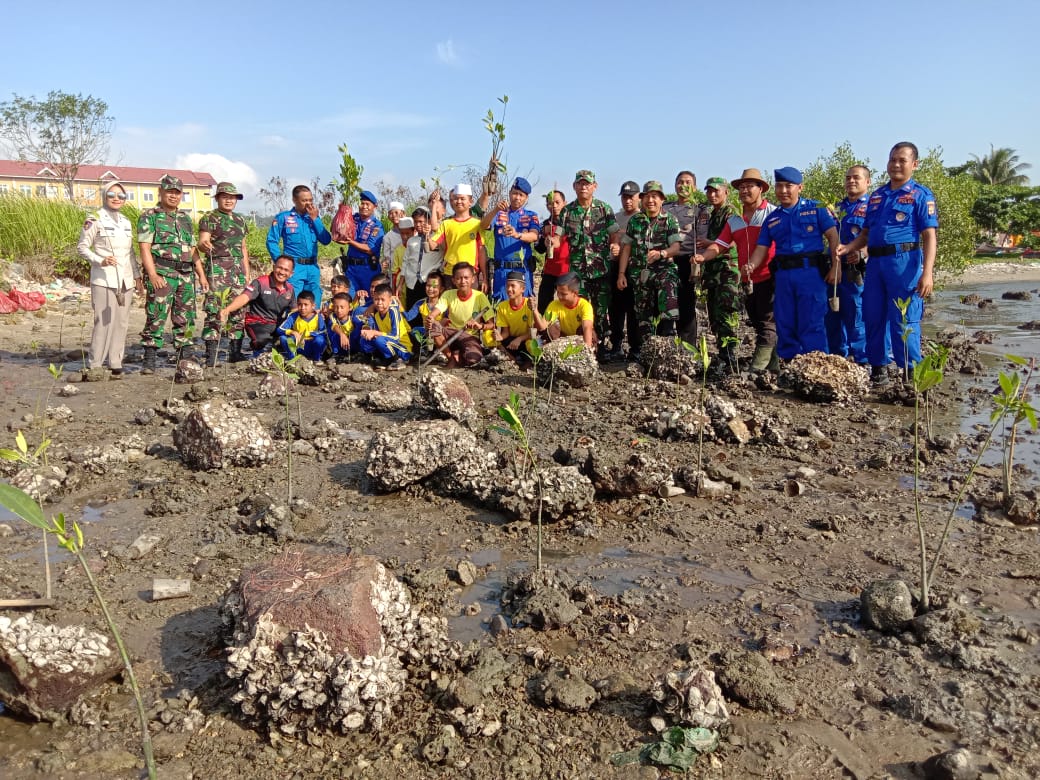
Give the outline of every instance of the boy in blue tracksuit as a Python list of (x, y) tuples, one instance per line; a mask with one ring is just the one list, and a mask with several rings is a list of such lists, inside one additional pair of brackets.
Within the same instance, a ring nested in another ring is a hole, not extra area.
[(391, 370), (402, 370), (412, 355), (412, 346), (409, 334), (409, 327), (399, 307), (392, 304), (392, 289), (388, 283), (382, 283), (375, 286), (372, 291), (372, 306), (365, 325), (359, 332), (361, 353), (372, 355), (375, 359), (377, 367), (382, 367)]
[(315, 362), (321, 361), (326, 347), (326, 323), (324, 318), (317, 310), (314, 294), (305, 289), (297, 297), (297, 310), (291, 313), (278, 328), (277, 332), (280, 339), (280, 349), (283, 355), (290, 358), (297, 354), (301, 354), (308, 359)]

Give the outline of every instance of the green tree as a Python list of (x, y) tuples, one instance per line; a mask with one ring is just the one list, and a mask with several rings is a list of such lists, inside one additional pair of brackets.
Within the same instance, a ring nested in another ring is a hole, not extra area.
[(942, 160), (942, 148), (934, 148), (922, 157), (914, 179), (933, 191), (935, 197), (940, 219), (936, 264), (936, 269), (959, 273), (967, 267), (974, 255), (975, 241), (978, 230), (972, 211), (979, 193), (980, 185), (970, 175), (949, 176)]
[(983, 186), (972, 210), (972, 215), (981, 230), (989, 237), (995, 237), (1000, 240), (1011, 234), (1028, 235), (1035, 231), (1040, 231), (1040, 187), (996, 186)]
[(1013, 149), (1004, 147), (997, 149), (991, 144), (990, 154), (981, 156), (971, 155), (972, 159), (966, 163), (966, 172), (981, 184), (1004, 186), (1024, 186), (1029, 184), (1029, 177), (1022, 172), (1032, 167), (1029, 163), (1021, 162), (1017, 152)]
[(114, 118), (107, 116), (108, 104), (91, 96), (74, 95), (58, 91), (51, 91), (44, 100), (14, 95), (11, 101), (0, 104), (0, 135), (11, 154), (20, 160), (45, 163), (64, 185), (68, 199), (73, 200), (73, 184), (81, 164), (101, 162), (107, 154)]
[(870, 168), (868, 159), (856, 156), (849, 141), (837, 145), (829, 156), (822, 156), (803, 169), (803, 197), (816, 200), (832, 207), (845, 197), (844, 182), (846, 171), (854, 165), (864, 165), (870, 170), (872, 187), (877, 180), (877, 172)]

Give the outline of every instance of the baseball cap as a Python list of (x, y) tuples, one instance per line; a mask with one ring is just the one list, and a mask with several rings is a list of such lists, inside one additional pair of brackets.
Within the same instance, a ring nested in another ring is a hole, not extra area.
[(221, 182), (217, 184), (214, 196), (225, 194), (229, 195), (233, 195), (239, 200), (243, 199), (244, 195), (238, 191), (234, 184), (227, 182)]
[(664, 198), (665, 194), (665, 190), (661, 182), (654, 180), (650, 180), (645, 183), (642, 189), (642, 194), (647, 194), (651, 192), (659, 192)]
[(177, 177), (170, 174), (165, 174), (159, 181), (158, 185), (160, 190), (168, 191), (170, 190), (174, 190), (183, 192), (183, 184), (180, 178)]
[(596, 178), (594, 172), (587, 169), (580, 169), (575, 175), (574, 180), (575, 182), (582, 181), (586, 181), (590, 183), (596, 183)]
[(637, 182), (630, 180), (623, 183), (619, 192), (619, 195), (633, 195), (640, 194), (640, 188)]
[(708, 179), (704, 189), (715, 189), (728, 188), (729, 186), (728, 182), (723, 177), (712, 177)]

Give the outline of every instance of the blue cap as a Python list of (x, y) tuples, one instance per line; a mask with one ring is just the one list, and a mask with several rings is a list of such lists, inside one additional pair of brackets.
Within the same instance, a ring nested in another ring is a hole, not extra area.
[(780, 183), (784, 182), (794, 184), (803, 184), (803, 178), (802, 173), (796, 168), (789, 166), (774, 170), (775, 183)]
[(524, 177), (517, 177), (513, 183), (511, 189), (517, 189), (525, 194), (530, 195), (532, 188), (529, 182)]
[(378, 205), (378, 201), (375, 195), (370, 191), (366, 190), (362, 190), (360, 196), (360, 200), (366, 200), (370, 202), (375, 205)]

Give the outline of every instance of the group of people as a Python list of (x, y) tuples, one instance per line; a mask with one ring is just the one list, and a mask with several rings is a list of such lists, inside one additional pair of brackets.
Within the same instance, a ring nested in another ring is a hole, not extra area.
[[(270, 273), (251, 279), (245, 220), (233, 210), (242, 196), (229, 181), (217, 184), (215, 209), (200, 220), (197, 239), (189, 216), (179, 211), (182, 183), (172, 174), (160, 179), (160, 205), (141, 214), (137, 228), (141, 263), (133, 257), (132, 228), (119, 211), (127, 195), (117, 181), (104, 188), (102, 209), (86, 221), (78, 248), (91, 263), (95, 321), (89, 368), (99, 370), (107, 360), (113, 376), (121, 374), (128, 308), (135, 289), (147, 294), (143, 372), (154, 372), (167, 316), (172, 320), (174, 345), (179, 355), (192, 341), (196, 287), (204, 293), (206, 364), (215, 365), (221, 333), (227, 333), (230, 362), (249, 359), (242, 345), (248, 334), (252, 354), (272, 347), (318, 360), (363, 354), (390, 368), (401, 368), (415, 353), (415, 337), (451, 366), (480, 364), (490, 349), (500, 348), (519, 361), (530, 355), (532, 339), (576, 335), (604, 361), (635, 357), (649, 334), (676, 336), (692, 344), (697, 338), (696, 301), (701, 287), (722, 370), (738, 371), (738, 328), (743, 308), (756, 334), (751, 371), (776, 370), (780, 362), (811, 351), (835, 352), (872, 368), (874, 382), (883, 382), (892, 359), (902, 368), (920, 360), (920, 325), (924, 298), (931, 292), (938, 222), (934, 195), (912, 178), (919, 161), (916, 145), (901, 141), (889, 151), (888, 182), (870, 193), (870, 170), (858, 164), (845, 173), (846, 196), (836, 208), (801, 197), (803, 174), (790, 166), (773, 171), (777, 206), (764, 199), (772, 185), (753, 167), (731, 182), (717, 176), (706, 181), (706, 204), (695, 203), (696, 177), (690, 170), (677, 174), (672, 200), (658, 180), (621, 185), (619, 212), (597, 197), (596, 175), (586, 168), (575, 173), (573, 200), (558, 189), (547, 196), (548, 219), (527, 207), (532, 187), (522, 176), (512, 180), (507, 197), (492, 205), (488, 186), (476, 199), (469, 185), (459, 184), (448, 194), (452, 215), (438, 192), (407, 214), (403, 202), (387, 203), (388, 231), (377, 215), (378, 198), (362, 190), (352, 237), (345, 236), (330, 303), (324, 307), (317, 246), (333, 241), (306, 185), (293, 188), (293, 207), (273, 218), (266, 244), (274, 264)], [(736, 189), (739, 209), (729, 205), (730, 188)], [(540, 283), (536, 288), (536, 258), (542, 259)]]

